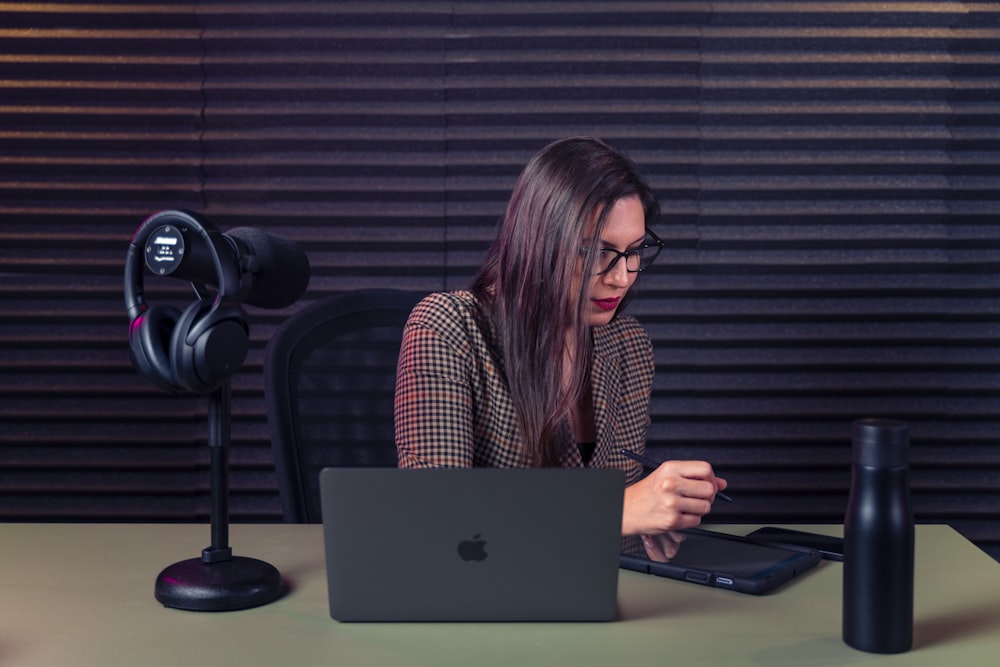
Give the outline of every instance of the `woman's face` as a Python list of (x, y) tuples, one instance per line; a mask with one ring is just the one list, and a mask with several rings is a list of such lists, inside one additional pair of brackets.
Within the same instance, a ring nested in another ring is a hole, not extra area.
[[(583, 276), (588, 292), (584, 315), (590, 326), (600, 326), (608, 324), (613, 317), (623, 298), (636, 280), (637, 274), (628, 272), (624, 258), (620, 258), (610, 270), (600, 275)], [(638, 196), (632, 195), (618, 200), (613, 206), (598, 242), (599, 247), (624, 252), (640, 245), (645, 237), (645, 219), (643, 206)]]

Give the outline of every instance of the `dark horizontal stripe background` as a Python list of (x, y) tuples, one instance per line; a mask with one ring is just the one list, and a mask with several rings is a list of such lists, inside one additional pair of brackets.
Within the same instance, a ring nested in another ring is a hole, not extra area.
[[(129, 363), (121, 274), (129, 237), (146, 215), (175, 207), (204, 212), (218, 227), (252, 226), (294, 239), (309, 253), (314, 278), (304, 299), (286, 310), (250, 309), (253, 341), (247, 365), (233, 380), (232, 513), (236, 521), (280, 520), (263, 398), (263, 345), (289, 315), (320, 296), (363, 287), (398, 287), (423, 291), (464, 287), (480, 260), (517, 173), (531, 154), (552, 139), (572, 134), (601, 135), (635, 157), (661, 198), (663, 214), (656, 231), (668, 245), (631, 306), (653, 335), (657, 364), (649, 447), (652, 456), (708, 458), (730, 480), (737, 502), (717, 509), (714, 520), (758, 522), (840, 521), (846, 502), (851, 421), (862, 416), (897, 417), (911, 422), (913, 498), (920, 521), (948, 522), (1000, 558), (1000, 5), (989, 2), (838, 3), (818, 2), (459, 2), (41, 3), (0, 5), (0, 520), (205, 520), (209, 513), (205, 398), (166, 396), (137, 375)], [(194, 299), (184, 282), (149, 278), (150, 301), (187, 306)]]

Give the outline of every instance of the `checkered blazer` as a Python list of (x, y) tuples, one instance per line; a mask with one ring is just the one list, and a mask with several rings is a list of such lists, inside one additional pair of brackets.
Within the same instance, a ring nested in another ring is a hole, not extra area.
[[(395, 400), (395, 435), (400, 467), (521, 467), (529, 465), (521, 448), (521, 438), (510, 393), (497, 364), (503, 364), (490, 331), (483, 331), (477, 318), (478, 302), (469, 291), (430, 294), (415, 307), (406, 324), (398, 365)], [(597, 436), (590, 466), (626, 470), (628, 484), (641, 478), (642, 466), (619, 454), (622, 447), (642, 453), (650, 420), (648, 410), (654, 367), (652, 347), (648, 334), (635, 318), (621, 315), (608, 325), (594, 328), (594, 357), (591, 371)], [(561, 463), (567, 468), (585, 465), (566, 425), (567, 443)]]

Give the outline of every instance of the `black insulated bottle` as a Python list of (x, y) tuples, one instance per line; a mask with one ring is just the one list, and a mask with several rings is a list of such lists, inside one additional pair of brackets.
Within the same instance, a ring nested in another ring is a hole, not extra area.
[(909, 429), (905, 421), (865, 419), (854, 422), (851, 487), (844, 525), (843, 604), (842, 636), (845, 643), (859, 650), (875, 653), (901, 653), (911, 649), (913, 629), (914, 545), (914, 526), (909, 483)]

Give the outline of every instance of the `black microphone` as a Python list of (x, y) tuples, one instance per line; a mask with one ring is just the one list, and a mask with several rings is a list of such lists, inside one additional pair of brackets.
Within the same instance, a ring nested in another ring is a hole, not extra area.
[[(241, 303), (271, 309), (279, 309), (294, 304), (305, 292), (310, 280), (310, 268), (307, 256), (296, 242), (249, 227), (241, 227), (222, 234), (219, 245), (228, 248), (229, 252), (222, 251), (218, 260), (235, 262), (240, 276), (239, 299)], [(215, 265), (215, 251), (203, 237), (185, 238), (178, 226), (166, 224), (151, 233), (145, 248), (145, 262), (154, 274), (169, 276), (216, 287), (218, 272)]]
[(280, 309), (294, 304), (306, 292), (310, 279), (310, 264), (304, 251), (293, 241), (249, 227), (233, 228), (222, 236), (235, 240), (239, 249), (237, 255), (240, 261), (250, 258), (250, 284), (243, 302), (250, 305), (271, 309)]

